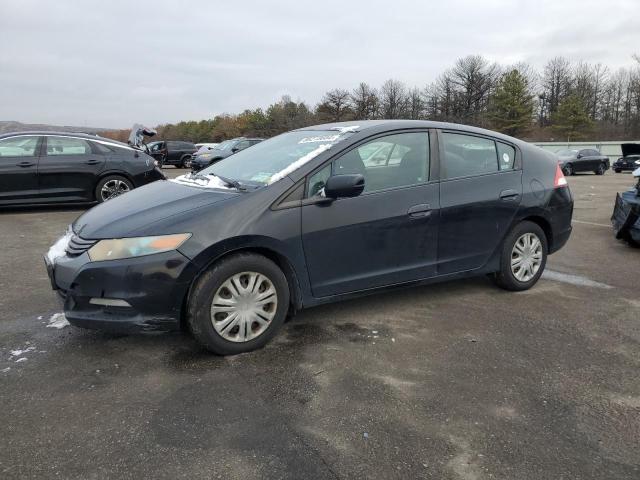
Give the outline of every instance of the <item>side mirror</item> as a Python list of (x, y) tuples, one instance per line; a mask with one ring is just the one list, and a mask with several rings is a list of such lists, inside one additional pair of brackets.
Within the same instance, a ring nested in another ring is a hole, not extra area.
[(334, 199), (338, 198), (355, 197), (359, 195), (363, 192), (365, 185), (364, 177), (360, 174), (347, 174), (343, 175), (332, 175), (327, 181), (324, 187), (325, 197)]
[(234, 153), (238, 152), (241, 149), (237, 147), (234, 147), (230, 150)]
[(576, 158), (579, 159), (583, 157), (584, 155), (580, 153), (578, 153)]

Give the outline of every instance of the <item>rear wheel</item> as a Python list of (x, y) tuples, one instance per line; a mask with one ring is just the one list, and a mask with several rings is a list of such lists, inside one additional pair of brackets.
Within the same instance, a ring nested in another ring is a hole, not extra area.
[(263, 256), (249, 253), (241, 253), (229, 257), (215, 264), (198, 279), (188, 301), (187, 321), (190, 330), (198, 342), (213, 353), (224, 355), (243, 353), (262, 347), (274, 336), (283, 323), (287, 314), (289, 305), (289, 290), (286, 278), (277, 265)]
[(565, 176), (570, 176), (574, 174), (574, 170), (572, 164), (566, 164), (562, 169)]
[(125, 177), (118, 175), (111, 175), (100, 180), (96, 186), (95, 195), (96, 200), (101, 203), (123, 194), (133, 189), (133, 184)]
[(547, 243), (546, 236), (540, 226), (532, 222), (524, 221), (517, 225), (506, 237), (502, 247), (499, 271), (495, 273), (493, 278), (496, 284), (502, 288), (513, 291), (520, 291), (529, 289), (537, 282), (545, 268), (547, 255)]
[(621, 170), (619, 169), (614, 169), (614, 172), (617, 173), (621, 173)]
[(596, 171), (595, 170), (596, 175), (604, 175), (606, 170), (606, 166), (604, 163), (600, 163)]

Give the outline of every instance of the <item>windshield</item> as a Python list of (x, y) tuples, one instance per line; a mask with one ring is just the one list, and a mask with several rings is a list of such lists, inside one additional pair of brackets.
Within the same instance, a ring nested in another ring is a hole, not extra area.
[(564, 156), (568, 157), (575, 156), (576, 153), (577, 155), (577, 150), (563, 149), (561, 150), (559, 150), (555, 153), (559, 156)]
[(219, 150), (225, 150), (231, 147), (235, 142), (234, 140), (226, 140), (216, 146), (215, 148)]
[(343, 132), (333, 130), (317, 131), (306, 130), (289, 132), (264, 141), (237, 153), (201, 171), (200, 175), (220, 175), (246, 184), (263, 185), (272, 183), (289, 174), (338, 142), (353, 134), (351, 131)]

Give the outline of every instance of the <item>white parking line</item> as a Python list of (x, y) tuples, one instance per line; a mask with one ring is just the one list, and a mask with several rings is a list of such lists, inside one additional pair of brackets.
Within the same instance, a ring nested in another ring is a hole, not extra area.
[(609, 289), (613, 288), (612, 286), (592, 280), (588, 278), (583, 276), (567, 274), (551, 270), (545, 270), (541, 277), (549, 280), (572, 284), (578, 286), (596, 287), (597, 288)]
[(573, 219), (572, 222), (572, 223), (576, 223), (589, 225), (603, 227), (607, 228), (611, 228), (611, 225), (595, 223), (594, 222), (582, 221)]

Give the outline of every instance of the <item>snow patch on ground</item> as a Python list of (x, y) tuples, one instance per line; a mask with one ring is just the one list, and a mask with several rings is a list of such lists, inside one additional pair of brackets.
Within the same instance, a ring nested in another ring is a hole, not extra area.
[(69, 325), (69, 323), (64, 314), (65, 313), (57, 313), (53, 315), (52, 315), (49, 320), (47, 325), (45, 326), (60, 329), (65, 327)]
[(57, 258), (62, 257), (66, 255), (66, 248), (73, 234), (71, 228), (68, 228), (65, 234), (56, 241), (50, 248), (47, 253), (47, 257), (49, 261), (53, 264)]
[(11, 356), (20, 356), (31, 351), (35, 350), (35, 348), (34, 346), (30, 346), (24, 349), (20, 349), (12, 350), (9, 352)]
[(268, 183), (271, 184), (285, 177), (325, 151), (331, 148), (333, 144), (323, 144), (314, 150), (301, 157), (297, 160), (284, 169), (277, 173), (271, 176)]

